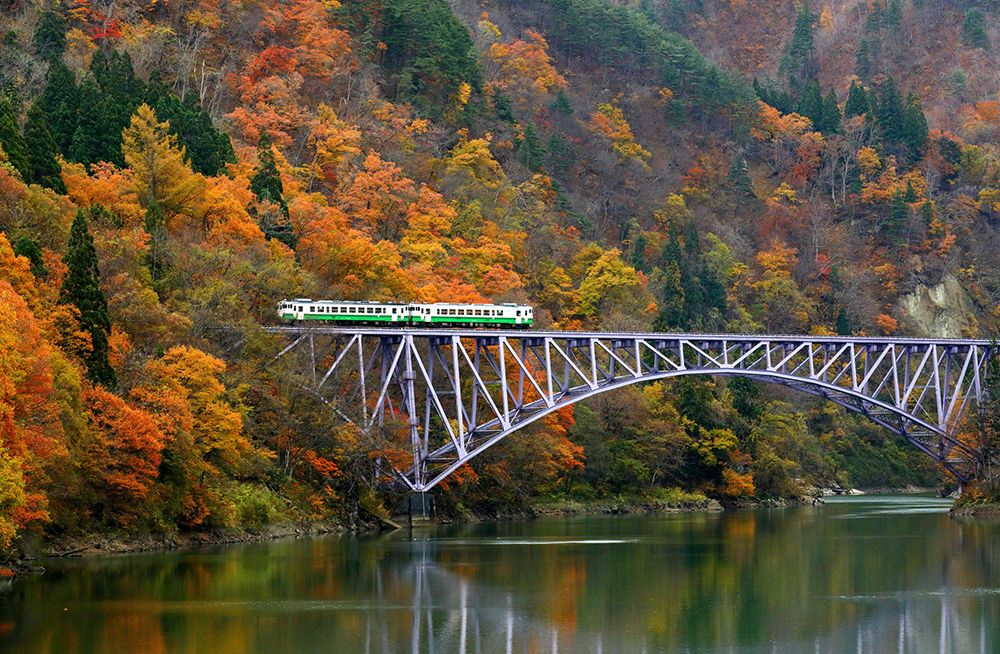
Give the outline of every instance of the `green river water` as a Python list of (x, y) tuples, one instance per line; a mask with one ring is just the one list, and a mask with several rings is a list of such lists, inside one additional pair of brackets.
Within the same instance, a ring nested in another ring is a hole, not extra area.
[(948, 501), (922, 496), (866, 496), (832, 499), (822, 506), (693, 514), (554, 518), (525, 522), (434, 527), (379, 537), (331, 537), (165, 553), (45, 561), (46, 574), (26, 577), (0, 589), (0, 652), (70, 654), (99, 652), (240, 654), (247, 653), (363, 653), (382, 654), (746, 652), (1000, 653), (1000, 522), (951, 519)]

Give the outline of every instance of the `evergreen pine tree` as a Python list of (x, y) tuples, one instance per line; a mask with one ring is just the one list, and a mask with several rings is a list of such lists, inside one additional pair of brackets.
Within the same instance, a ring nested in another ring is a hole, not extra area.
[(32, 274), (37, 278), (43, 279), (47, 277), (47, 271), (44, 265), (42, 251), (37, 242), (27, 236), (22, 236), (17, 239), (13, 245), (13, 251), (15, 255), (24, 257), (29, 261)]
[(227, 163), (235, 163), (235, 155), (230, 138), (226, 133), (215, 128), (208, 113), (195, 103), (194, 94), (190, 94), (187, 100), (181, 101), (160, 79), (155, 72), (145, 90), (145, 102), (153, 108), (158, 118), (169, 123), (171, 134), (177, 135), (178, 143), (184, 147), (193, 170), (208, 176), (220, 175)]
[(879, 59), (880, 49), (880, 44), (877, 36), (863, 36), (860, 41), (858, 50), (856, 54), (855, 72), (858, 77), (863, 80), (870, 80), (876, 71), (876, 63)]
[(90, 66), (90, 71), (100, 90), (103, 100), (101, 121), (104, 125), (103, 142), (103, 154), (100, 160), (109, 161), (120, 166), (124, 165), (120, 144), (122, 130), (128, 126), (145, 93), (144, 83), (135, 76), (130, 56), (125, 52), (100, 49), (95, 53)]
[(265, 133), (258, 143), (258, 165), (251, 180), (250, 189), (260, 201), (272, 203), (278, 208), (278, 215), (261, 215), (257, 216), (266, 238), (279, 240), (293, 249), (297, 240), (289, 218), (289, 208), (283, 196), (283, 184), (277, 167), (271, 138)]
[(862, 84), (856, 80), (852, 80), (844, 110), (844, 117), (849, 118), (864, 115), (862, 114), (870, 113), (869, 98)]
[[(79, 88), (79, 101), (76, 124), (69, 149), (68, 156), (71, 160), (88, 165), (102, 161), (111, 161), (108, 150), (109, 134), (110, 130), (105, 111), (105, 100), (101, 90), (94, 78), (89, 76), (84, 79)], [(120, 139), (120, 129), (115, 137)]]
[(986, 24), (984, 14), (979, 8), (973, 7), (966, 11), (962, 27), (962, 43), (970, 47), (979, 48), (986, 50), (990, 49), (990, 44), (989, 37), (986, 31)]
[(935, 218), (935, 213), (933, 204), (930, 200), (926, 200), (921, 207), (921, 216), (926, 227), (930, 227)]
[(886, 237), (896, 244), (903, 244), (904, 240), (903, 236), (905, 232), (910, 213), (909, 206), (906, 201), (903, 193), (896, 193), (892, 198), (889, 209), (889, 217), (883, 233)]
[(803, 82), (815, 75), (815, 63), (813, 59), (813, 26), (816, 21), (816, 17), (804, 3), (799, 3), (796, 10), (796, 19), (792, 35), (781, 58), (779, 66), (779, 72), (788, 78), (790, 87), (794, 89), (800, 88)]
[(569, 141), (560, 133), (553, 133), (547, 142), (545, 159), (547, 168), (552, 171), (557, 173), (561, 173), (570, 169), (574, 162), (574, 155)]
[(839, 336), (852, 336), (852, 330), (845, 310), (842, 306), (837, 313), (835, 325), (836, 333)]
[(685, 302), (681, 271), (682, 250), (676, 235), (676, 226), (670, 225), (670, 234), (661, 254), (663, 277), (663, 287), (659, 304), (659, 311), (654, 321), (654, 328), (658, 331), (669, 331), (685, 328)]
[(467, 30), (451, 9), (446, 0), (389, 0), (384, 4), (382, 40), (385, 45), (383, 60), (397, 94), (412, 101), (417, 108), (436, 117), (443, 114), (447, 106), (453, 106), (455, 98), (463, 82), (469, 84), (474, 91), (480, 89), (482, 76), (479, 68), (477, 52)]
[(738, 206), (750, 200), (756, 199), (751, 179), (748, 171), (748, 167), (746, 159), (741, 152), (735, 155), (731, 161), (727, 175), (727, 182)]
[(28, 170), (27, 181), (41, 185), (63, 194), (67, 191), (61, 177), (61, 168), (56, 158), (58, 149), (49, 127), (43, 110), (37, 101), (29, 110), (24, 130), (24, 140), (28, 147), (27, 156)]
[(515, 122), (512, 106), (508, 97), (498, 88), (495, 85), (492, 89), (492, 99), (494, 111), (497, 118), (506, 122), (511, 123)]
[(920, 100), (914, 94), (910, 94), (903, 115), (902, 138), (912, 157), (916, 158), (919, 152), (923, 150), (927, 143), (929, 131), (925, 115)]
[(534, 173), (540, 170), (542, 165), (545, 154), (545, 150), (540, 141), (533, 123), (529, 122), (524, 126), (522, 138), (518, 139), (516, 152), (518, 160)]
[(786, 90), (776, 88), (773, 82), (766, 80), (763, 84), (755, 78), (752, 85), (757, 97), (773, 108), (778, 109), (781, 113), (785, 114), (792, 113), (797, 108)]
[(79, 310), (81, 330), (90, 334), (92, 347), (86, 358), (88, 375), (92, 381), (108, 386), (115, 385), (115, 374), (108, 361), (108, 337), (111, 331), (111, 324), (105, 297), (100, 287), (100, 276), (96, 252), (89, 229), (86, 211), (79, 208), (72, 224), (67, 252), (63, 259), (67, 269), (60, 292), (60, 301), (74, 306)]
[(641, 230), (632, 245), (631, 265), (637, 270), (649, 273), (649, 266), (646, 258), (645, 251), (647, 247), (647, 241)]
[(39, 101), (59, 151), (65, 156), (69, 156), (73, 137), (76, 130), (79, 96), (74, 74), (61, 60), (50, 64), (46, 80), (46, 86)]
[(882, 17), (882, 25), (888, 30), (894, 30), (901, 27), (903, 10), (901, 0), (890, 0)]
[(550, 105), (550, 109), (565, 116), (570, 116), (574, 111), (571, 103), (567, 95), (564, 90), (560, 89), (557, 94), (555, 100)]
[(832, 88), (824, 99), (820, 124), (820, 131), (824, 134), (833, 134), (842, 133), (843, 129), (843, 123), (840, 109), (834, 92)]
[(887, 144), (898, 145), (902, 143), (904, 131), (903, 126), (903, 103), (897, 86), (893, 78), (889, 77), (882, 85), (880, 89), (877, 111), (877, 120), (883, 139)]
[(823, 100), (817, 80), (813, 79), (806, 84), (803, 90), (797, 109), (797, 113), (810, 119), (815, 130), (821, 130), (823, 106)]
[(66, 50), (66, 23), (62, 14), (50, 10), (42, 12), (33, 36), (33, 46), (35, 54), (42, 59), (49, 61), (61, 60)]
[(9, 97), (0, 93), (0, 145), (6, 154), (9, 163), (21, 174), (22, 178), (27, 179), (29, 174), (28, 152), (18, 124), (14, 106)]

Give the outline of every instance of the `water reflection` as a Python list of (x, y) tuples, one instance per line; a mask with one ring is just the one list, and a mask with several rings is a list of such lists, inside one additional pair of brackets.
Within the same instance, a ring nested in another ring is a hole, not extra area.
[(369, 654), (708, 652), (994, 652), (1000, 644), (1000, 567), (1000, 529), (993, 523), (953, 521), (945, 512), (948, 504), (932, 499), (864, 498), (793, 510), (749, 511), (724, 514), (571, 519), (448, 528), (386, 538), (333, 538), (173, 554), (53, 562), (47, 575), (18, 582), (0, 598), (0, 651), (74, 654), (88, 652), (362, 652)]

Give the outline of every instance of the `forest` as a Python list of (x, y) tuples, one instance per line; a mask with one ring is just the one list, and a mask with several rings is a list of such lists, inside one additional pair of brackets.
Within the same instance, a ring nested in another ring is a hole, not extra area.
[[(995, 3), (984, 0), (308, 0), (0, 0), (0, 547), (99, 531), (163, 533), (233, 527), (255, 529), (279, 521), (330, 521), (352, 526), (395, 508), (379, 482), (377, 462), (402, 446), (389, 435), (365, 433), (301, 392), (281, 369), (266, 365), (279, 346), (260, 326), (275, 323), (275, 304), (290, 297), (391, 301), (519, 302), (534, 305), (536, 328), (990, 337), (1000, 318), (1000, 81), (995, 75), (1000, 35)], [(538, 499), (697, 495), (731, 504), (800, 496), (810, 488), (935, 486), (945, 479), (928, 458), (884, 430), (830, 404), (741, 379), (688, 378), (619, 390), (553, 414), (487, 452), (436, 492), (441, 508), (498, 516), (523, 510)]]

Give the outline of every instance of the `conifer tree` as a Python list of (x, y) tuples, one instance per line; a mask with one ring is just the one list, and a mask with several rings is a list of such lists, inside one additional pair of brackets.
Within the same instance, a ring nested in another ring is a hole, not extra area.
[(730, 189), (736, 201), (737, 205), (741, 205), (750, 200), (756, 199), (751, 179), (748, 170), (747, 160), (741, 152), (736, 154), (731, 161), (727, 176), (727, 181)]
[(109, 161), (120, 166), (124, 165), (120, 144), (120, 134), (129, 124), (132, 116), (140, 104), (145, 93), (144, 84), (135, 76), (130, 56), (124, 51), (98, 49), (91, 62), (90, 71), (102, 94), (102, 120), (106, 133), (101, 160)]
[(880, 51), (880, 44), (877, 36), (863, 36), (860, 41), (858, 50), (856, 54), (855, 72), (860, 79), (869, 81), (876, 71), (876, 63), (879, 59)]
[(800, 88), (803, 82), (815, 75), (815, 63), (813, 59), (813, 26), (816, 21), (816, 17), (804, 3), (799, 3), (796, 10), (796, 19), (791, 38), (786, 46), (779, 65), (779, 72), (788, 78), (790, 87), (794, 89)]
[(73, 137), (76, 130), (79, 95), (74, 75), (60, 59), (50, 64), (46, 79), (46, 86), (39, 101), (58, 149), (65, 156), (69, 156)]
[(125, 161), (133, 173), (134, 187), (143, 205), (148, 208), (157, 205), (167, 217), (188, 212), (191, 204), (201, 188), (201, 179), (192, 172), (187, 162), (184, 149), (177, 144), (177, 137), (169, 132), (169, 124), (159, 122), (155, 113), (148, 105), (144, 104), (137, 109), (128, 126), (121, 134), (121, 148)]
[(973, 7), (968, 10), (965, 14), (962, 27), (962, 43), (970, 47), (978, 48), (986, 50), (990, 49), (990, 44), (989, 37), (986, 31), (986, 24), (984, 14), (979, 8)]
[[(81, 110), (77, 112), (77, 119), (68, 154), (71, 160), (88, 165), (102, 161), (112, 161), (109, 151), (108, 143), (112, 133), (105, 112), (106, 103), (102, 91), (93, 77), (89, 76), (84, 79), (79, 88), (79, 106)], [(114, 136), (116, 144), (120, 134), (119, 130)]]
[(189, 94), (185, 101), (181, 101), (160, 79), (155, 72), (145, 90), (145, 103), (152, 107), (159, 119), (169, 123), (171, 133), (176, 135), (179, 143), (183, 146), (194, 171), (210, 176), (220, 175), (227, 163), (236, 163), (235, 155), (230, 138), (226, 133), (215, 128), (208, 113), (199, 107), (194, 100), (195, 94)]
[(23, 257), (29, 261), (32, 274), (37, 278), (41, 279), (46, 278), (48, 274), (43, 261), (42, 251), (37, 242), (27, 236), (22, 236), (13, 243), (13, 251), (15, 255)]
[(852, 80), (844, 110), (844, 117), (849, 118), (863, 115), (870, 112), (869, 97), (862, 84), (856, 80)]
[(550, 105), (550, 109), (567, 117), (573, 113), (573, 107), (567, 95), (563, 89), (559, 89), (555, 99)]
[(87, 213), (84, 209), (79, 209), (72, 224), (67, 252), (63, 259), (67, 269), (60, 292), (60, 301), (74, 306), (80, 311), (80, 328), (91, 336), (91, 350), (86, 357), (89, 378), (96, 383), (111, 387), (116, 383), (115, 374), (108, 361), (108, 337), (111, 331), (111, 323), (105, 297), (100, 287), (100, 276), (96, 251), (89, 231)]
[(840, 109), (834, 92), (832, 88), (824, 99), (820, 123), (820, 131), (824, 134), (833, 134), (842, 133), (843, 129), (843, 123)]
[(278, 207), (278, 216), (258, 215), (258, 219), (267, 238), (279, 240), (294, 249), (297, 238), (290, 222), (288, 206), (283, 196), (283, 184), (277, 167), (271, 139), (267, 134), (262, 134), (258, 147), (258, 165), (251, 180), (250, 189), (260, 201), (270, 203)]
[(494, 86), (492, 89), (492, 101), (495, 115), (499, 119), (511, 123), (515, 122), (512, 105), (508, 97), (498, 88)]
[(836, 334), (839, 336), (848, 336), (852, 335), (852, 330), (845, 310), (842, 306), (837, 313), (835, 325)]
[(9, 97), (0, 94), (0, 145), (5, 153), (10, 164), (21, 174), (22, 178), (27, 178), (29, 173), (27, 148), (18, 124), (14, 106)]
[(668, 226), (669, 234), (660, 256), (661, 268), (663, 272), (663, 285), (659, 305), (659, 311), (654, 321), (654, 328), (658, 331), (668, 331), (685, 328), (685, 303), (681, 267), (683, 255), (677, 232), (678, 226), (674, 220)]
[(821, 131), (823, 104), (823, 100), (817, 80), (813, 79), (808, 82), (805, 86), (797, 108), (797, 113), (810, 119), (812, 122), (814, 130)]
[(66, 23), (62, 14), (49, 10), (43, 12), (40, 17), (33, 36), (33, 46), (35, 54), (42, 59), (52, 62), (62, 59), (66, 49)]
[(903, 137), (903, 103), (897, 86), (893, 78), (889, 77), (882, 85), (880, 89), (877, 111), (877, 121), (883, 137), (886, 143), (894, 145), (902, 144)]
[(540, 170), (542, 165), (545, 154), (545, 150), (538, 137), (537, 132), (533, 123), (529, 122), (524, 128), (522, 137), (517, 141), (517, 157), (520, 162), (533, 172)]
[(914, 158), (923, 150), (927, 143), (929, 133), (928, 126), (921, 102), (914, 94), (910, 94), (903, 115), (902, 138), (910, 153)]
[(632, 245), (631, 265), (637, 270), (648, 273), (649, 267), (645, 252), (647, 245), (647, 240), (640, 230)]
[(24, 130), (24, 141), (28, 145), (27, 156), (28, 171), (27, 181), (38, 184), (64, 194), (66, 190), (61, 175), (61, 168), (56, 158), (58, 149), (49, 127), (43, 110), (37, 101), (29, 110)]
[(890, 0), (885, 11), (882, 15), (882, 25), (890, 31), (899, 28), (902, 22), (902, 4), (901, 0)]
[(897, 244), (902, 244), (905, 238), (903, 238), (910, 213), (909, 206), (905, 198), (903, 193), (896, 193), (892, 198), (889, 209), (889, 219), (884, 232), (887, 237)]
[(574, 155), (569, 141), (561, 134), (557, 133), (553, 133), (549, 139), (546, 146), (546, 165), (549, 170), (555, 172), (565, 172), (574, 164)]

